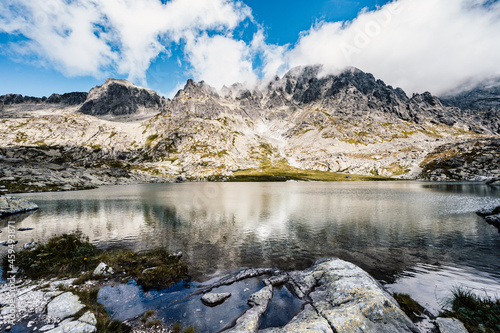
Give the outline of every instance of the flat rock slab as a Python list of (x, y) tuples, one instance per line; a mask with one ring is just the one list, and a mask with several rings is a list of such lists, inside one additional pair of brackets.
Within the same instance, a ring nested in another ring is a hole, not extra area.
[(47, 306), (47, 315), (54, 318), (58, 318), (63, 319), (73, 315), (85, 307), (80, 301), (79, 297), (70, 292), (66, 292), (54, 298)]
[(206, 305), (211, 306), (215, 306), (221, 304), (228, 298), (231, 296), (231, 293), (207, 293), (201, 297), (201, 301)]
[(273, 296), (273, 287), (271, 283), (250, 297), (248, 301), (250, 308), (236, 320), (236, 325), (225, 332), (264, 332), (268, 333), (311, 332), (360, 333), (364, 332), (377, 333), (418, 333), (419, 331), (402, 310), (394, 299), (374, 278), (357, 266), (348, 262), (335, 258), (319, 259), (309, 270), (292, 272), (288, 274), (288, 279), (278, 279), (286, 282), (287, 288), (300, 298), (309, 303), (283, 327), (265, 329), (259, 331), (259, 322), (266, 310)]
[(0, 196), (0, 217), (21, 213), (29, 211), (38, 209), (39, 207), (34, 203), (21, 198), (10, 197)]
[(446, 318), (438, 317), (436, 321), (439, 327), (440, 333), (469, 333), (462, 322), (454, 318)]

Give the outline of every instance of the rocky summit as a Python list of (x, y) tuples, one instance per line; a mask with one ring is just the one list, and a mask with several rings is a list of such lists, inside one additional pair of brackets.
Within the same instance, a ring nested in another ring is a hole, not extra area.
[(124, 80), (109, 79), (86, 94), (74, 93), (52, 97), (53, 103), (8, 95), (0, 97), (0, 182), (11, 192), (80, 189), (109, 184), (195, 180), (336, 180), (379, 179), (384, 178), (488, 181), (499, 177), (499, 110), (465, 109), (442, 100), (428, 92), (408, 96), (401, 88), (395, 88), (356, 68), (349, 68), (335, 75), (325, 73), (322, 66), (296, 67), (266, 84), (251, 88), (238, 83), (218, 90), (203, 82), (188, 81), (172, 100), (163, 98), (151, 90), (136, 86)]

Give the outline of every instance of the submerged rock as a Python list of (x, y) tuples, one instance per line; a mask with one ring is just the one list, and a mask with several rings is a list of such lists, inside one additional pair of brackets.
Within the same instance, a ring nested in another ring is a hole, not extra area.
[(21, 213), (29, 211), (38, 209), (39, 207), (34, 203), (21, 198), (10, 197), (0, 196), (0, 217)]

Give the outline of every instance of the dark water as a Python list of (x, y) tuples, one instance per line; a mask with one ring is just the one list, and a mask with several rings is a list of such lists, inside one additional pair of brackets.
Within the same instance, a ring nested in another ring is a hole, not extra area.
[[(39, 204), (40, 210), (17, 223), (19, 227), (35, 227), (32, 231), (18, 232), (18, 239), (23, 242), (48, 238), (54, 234), (82, 230), (99, 248), (129, 248), (137, 250), (164, 246), (173, 251), (182, 251), (194, 280), (200, 282), (241, 266), (260, 267), (277, 266), (283, 269), (303, 269), (319, 258), (329, 256), (339, 257), (355, 263), (388, 285), (390, 289), (407, 292), (432, 309), (438, 310), (440, 301), (456, 283), (487, 291), (489, 295), (500, 294), (500, 233), (473, 212), (492, 203), (500, 204), (500, 189), (478, 184), (448, 184), (409, 182), (288, 182), (284, 183), (208, 183), (154, 184), (130, 186), (113, 186), (87, 191), (58, 193), (26, 194), (22, 196)], [(5, 232), (0, 235), (0, 241), (5, 237)], [(5, 220), (0, 226), (6, 228)]]

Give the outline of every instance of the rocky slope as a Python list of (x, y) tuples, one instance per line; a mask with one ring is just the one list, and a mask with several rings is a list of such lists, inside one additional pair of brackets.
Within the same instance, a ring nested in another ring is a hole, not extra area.
[(465, 149), (470, 152), (468, 159), (478, 160), (482, 152), (465, 143), (475, 140), (489, 149), (493, 162), (498, 160), (498, 149), (485, 143), (495, 141), (499, 136), (498, 119), (487, 112), (468, 113), (456, 107), (448, 107), (429, 93), (417, 94), (409, 97), (400, 89), (389, 86), (369, 74), (353, 68), (336, 75), (321, 75), (321, 66), (295, 68), (281, 78), (277, 77), (264, 88), (249, 89), (239, 84), (218, 91), (203, 82), (188, 81), (172, 100), (162, 98), (150, 90), (138, 87), (126, 81), (109, 79), (101, 86), (93, 88), (82, 104), (71, 106), (31, 104), (27, 103), (4, 105), (0, 112), (0, 147), (1, 165), (0, 184), (13, 188), (16, 183), (30, 190), (62, 189), (66, 183), (73, 188), (142, 181), (165, 181), (177, 179), (209, 179), (254, 177), (261, 175), (290, 175), (302, 170), (313, 170), (325, 179), (334, 172), (375, 176), (438, 179), (473, 179), (496, 174), (498, 163), (470, 163), (456, 174), (442, 173), (435, 177), (431, 168), (436, 167), (433, 156), (443, 149)]

